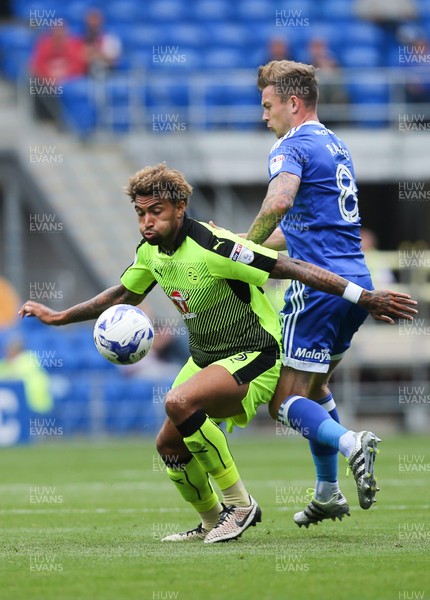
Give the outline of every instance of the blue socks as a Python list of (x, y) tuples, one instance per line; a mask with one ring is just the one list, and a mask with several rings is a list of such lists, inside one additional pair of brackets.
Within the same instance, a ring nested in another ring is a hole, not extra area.
[(317, 478), (315, 499), (324, 502), (330, 500), (333, 494), (338, 491), (337, 478), (339, 439), (348, 430), (339, 424), (339, 418), (332, 395), (330, 394), (318, 403), (300, 396), (290, 396), (284, 401), (279, 410), (278, 417), (280, 421), (300, 432), (309, 442), (316, 470)]
[[(338, 463), (337, 450), (314, 441), (309, 440), (309, 444), (316, 469), (317, 481), (337, 482)], [(326, 410), (332, 419), (339, 423), (339, 418), (335, 403), (331, 393), (328, 396), (317, 402), (317, 403)]]
[(289, 396), (282, 404), (279, 409), (278, 416), (279, 420), (285, 424), (300, 432), (305, 438), (337, 450), (338, 452), (339, 446), (339, 437), (348, 431), (348, 430), (335, 421), (322, 406), (315, 402), (306, 398), (299, 396)]

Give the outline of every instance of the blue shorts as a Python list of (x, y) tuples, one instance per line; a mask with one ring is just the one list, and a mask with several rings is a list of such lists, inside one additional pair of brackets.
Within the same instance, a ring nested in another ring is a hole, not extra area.
[[(285, 305), (280, 314), (281, 318), (283, 349), (283, 365), (299, 370), (320, 373), (325, 373), (329, 370), (330, 360), (339, 360), (349, 347), (353, 336), (365, 320), (368, 314), (365, 309), (338, 296), (329, 295), (315, 290), (297, 281), (293, 281), (285, 296)], [(364, 288), (370, 290), (374, 289), (370, 276), (348, 278)]]

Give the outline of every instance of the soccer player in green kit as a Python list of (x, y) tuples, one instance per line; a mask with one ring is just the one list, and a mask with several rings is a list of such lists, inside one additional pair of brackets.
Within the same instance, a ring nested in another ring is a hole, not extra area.
[[(192, 189), (180, 172), (161, 164), (151, 167), (146, 167), (131, 177), (126, 191), (133, 202), (142, 236), (133, 264), (123, 273), (120, 284), (106, 290), (92, 299), (62, 311), (55, 311), (39, 303), (27, 301), (20, 310), (21, 316), (34, 315), (47, 324), (60, 325), (97, 318), (106, 308), (119, 303), (139, 305), (157, 282), (172, 300), (189, 329), (190, 358), (182, 369), (165, 398), (166, 419), (157, 437), (157, 449), (166, 464), (168, 474), (182, 496), (200, 514), (201, 524), (193, 530), (166, 537), (166, 541), (203, 539), (205, 543), (225, 541), (239, 537), (250, 526), (261, 520), (261, 509), (244, 487), (224, 435), (216, 422), (225, 421), (229, 431), (235, 425), (245, 427), (255, 415), (258, 405), (271, 401), (280, 372), (280, 328), (277, 314), (268, 301), (261, 287), (269, 277), (297, 279), (324, 292), (342, 296), (349, 285), (348, 280), (306, 262), (291, 259), (243, 239), (229, 231), (216, 229), (187, 217), (185, 211)], [(391, 323), (394, 318), (412, 319), (415, 303), (407, 294), (363, 290), (358, 302), (376, 318)], [(222, 505), (212, 486), (209, 474), (222, 491)]]

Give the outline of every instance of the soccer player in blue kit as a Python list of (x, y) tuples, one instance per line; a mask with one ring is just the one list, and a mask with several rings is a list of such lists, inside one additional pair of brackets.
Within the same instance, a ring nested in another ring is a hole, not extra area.
[[(288, 249), (289, 256), (314, 263), (350, 280), (345, 298), (353, 301), (360, 296), (362, 288), (374, 289), (360, 246), (360, 221), (354, 169), (349, 151), (341, 139), (319, 122), (317, 115), (318, 87), (314, 66), (286, 60), (270, 62), (258, 69), (258, 86), (262, 94), (263, 119), (278, 139), (271, 150), (269, 158), (269, 186), (260, 210), (248, 233), (247, 238), (276, 250)], [(362, 308), (342, 298), (323, 294), (294, 280), (285, 295), (285, 305), (281, 313), (284, 355), (282, 372), (275, 395), (269, 407), (271, 417), (300, 431), (309, 441), (316, 472), (315, 495), (307, 507), (294, 515), (294, 522), (301, 527), (330, 518), (341, 518), (350, 511), (346, 499), (339, 489), (337, 474), (338, 453), (326, 444), (333, 437), (339, 440), (345, 456), (361, 456), (352, 467), (353, 472), (364, 474), (361, 485), (357, 485), (360, 507), (370, 509), (378, 490), (374, 473), (374, 461), (379, 439), (371, 432), (350, 433), (340, 425), (335, 402), (329, 387), (330, 376), (349, 347), (353, 336), (367, 316)]]

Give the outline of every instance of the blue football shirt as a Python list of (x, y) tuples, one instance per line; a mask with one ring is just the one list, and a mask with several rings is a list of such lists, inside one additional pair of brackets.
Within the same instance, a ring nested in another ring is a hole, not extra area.
[(299, 126), (293, 128), (272, 147), (269, 158), (269, 176), (271, 180), (283, 171), (300, 176), (301, 183), (292, 208), (284, 216), (280, 225), (286, 239), (289, 256), (316, 264), (342, 276), (363, 275), (369, 273), (361, 250), (360, 227), (356, 181), (353, 164), (347, 146), (333, 132), (317, 121), (309, 121)]

